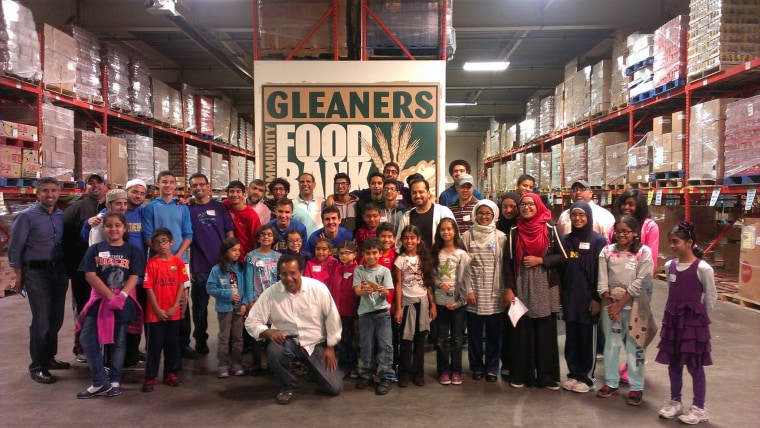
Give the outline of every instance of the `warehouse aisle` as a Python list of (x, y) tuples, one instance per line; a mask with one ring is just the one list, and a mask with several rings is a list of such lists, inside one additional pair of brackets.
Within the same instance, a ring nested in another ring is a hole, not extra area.
[[(55, 385), (42, 385), (32, 382), (27, 372), (29, 310), (27, 302), (19, 296), (0, 299), (0, 311), (5, 321), (0, 326), (0, 341), (3, 357), (0, 363), (0, 425), (7, 427), (55, 425), (61, 427), (108, 426), (288, 426), (355, 426), (373, 424), (389, 427), (419, 426), (430, 423), (438, 427), (554, 426), (571, 427), (677, 426), (678, 422), (658, 419), (657, 413), (669, 391), (666, 367), (653, 362), (656, 343), (649, 349), (644, 402), (638, 409), (625, 404), (627, 388), (623, 387), (619, 396), (601, 400), (590, 393), (582, 395), (565, 391), (555, 392), (543, 389), (514, 389), (502, 381), (492, 384), (465, 378), (462, 386), (440, 386), (435, 379), (435, 353), (426, 353), (427, 386), (423, 387), (393, 388), (388, 396), (376, 397), (371, 390), (355, 390), (353, 382), (347, 381), (344, 393), (335, 398), (316, 395), (314, 385), (300, 379), (301, 392), (290, 406), (280, 406), (274, 403), (275, 383), (271, 376), (217, 379), (213, 340), (211, 354), (196, 361), (187, 361), (180, 389), (160, 385), (150, 394), (140, 392), (143, 371), (127, 371), (123, 383), (124, 392), (120, 397), (77, 400), (75, 394), (89, 384), (89, 371), (84, 364), (73, 363), (72, 370), (56, 372), (60, 379)], [(713, 426), (750, 426), (760, 393), (760, 336), (760, 313), (720, 301), (712, 315), (713, 357), (716, 365), (707, 368), (707, 406)], [(74, 362), (70, 351), (73, 334), (73, 317), (69, 313), (60, 336), (60, 359)], [(656, 282), (654, 297), (654, 312), (661, 315), (666, 293), (665, 283)], [(688, 374), (685, 378), (684, 401), (691, 404), (691, 384)], [(217, 330), (212, 308), (210, 334)], [(597, 375), (601, 375), (603, 367), (597, 367)], [(560, 350), (565, 336), (560, 336)]]

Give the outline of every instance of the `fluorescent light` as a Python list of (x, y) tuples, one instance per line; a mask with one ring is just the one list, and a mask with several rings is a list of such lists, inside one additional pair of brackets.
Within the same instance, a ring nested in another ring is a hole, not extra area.
[(466, 62), (463, 67), (464, 70), (469, 71), (502, 71), (506, 69), (509, 65), (509, 61), (498, 61), (496, 62)]
[(445, 130), (448, 131), (452, 131), (458, 129), (458, 122), (446, 122), (445, 125)]
[(472, 106), (476, 106), (479, 104), (476, 102), (446, 102), (445, 106), (448, 107), (455, 107)]

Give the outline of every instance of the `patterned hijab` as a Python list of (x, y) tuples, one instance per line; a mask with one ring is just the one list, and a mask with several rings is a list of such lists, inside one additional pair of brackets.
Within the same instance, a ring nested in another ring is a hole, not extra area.
[(524, 256), (532, 256), (541, 257), (545, 254), (549, 244), (549, 239), (547, 231), (546, 224), (551, 218), (551, 214), (549, 210), (542, 201), (539, 195), (532, 193), (525, 193), (520, 199), (521, 204), (525, 198), (530, 197), (535, 204), (536, 213), (534, 217), (526, 219), (520, 215), (517, 220), (517, 258), (516, 262), (521, 264)]
[(588, 278), (593, 278), (594, 271), (597, 261), (592, 248), (580, 249), (580, 242), (590, 243), (594, 235), (592, 210), (589, 204), (583, 201), (577, 201), (570, 206), (569, 214), (572, 214), (573, 210), (580, 209), (585, 212), (587, 219), (586, 225), (582, 228), (577, 228), (573, 226), (571, 231), (568, 236), (573, 246), (573, 250), (579, 251), (579, 263), (586, 274)]

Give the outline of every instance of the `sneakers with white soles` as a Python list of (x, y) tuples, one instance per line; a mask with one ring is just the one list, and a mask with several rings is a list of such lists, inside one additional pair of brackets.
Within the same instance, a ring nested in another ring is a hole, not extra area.
[(708, 421), (708, 415), (706, 409), (700, 408), (696, 406), (692, 405), (688, 412), (683, 414), (678, 417), (679, 421), (686, 424), (695, 425), (699, 423)]
[(575, 386), (578, 382), (578, 380), (571, 378), (568, 379), (562, 383), (562, 388), (569, 391), (572, 391)]
[(682, 403), (678, 401), (670, 400), (665, 403), (661, 410), (659, 412), (659, 417), (666, 419), (671, 419), (682, 414)]

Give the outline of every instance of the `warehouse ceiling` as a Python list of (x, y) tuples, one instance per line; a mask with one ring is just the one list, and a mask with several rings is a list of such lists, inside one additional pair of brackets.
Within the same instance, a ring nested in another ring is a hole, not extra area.
[[(492, 118), (500, 122), (517, 122), (524, 118), (526, 101), (537, 91), (553, 92), (555, 86), (563, 80), (565, 64), (576, 57), (583, 66), (610, 57), (611, 41), (615, 34), (627, 34), (636, 30), (650, 32), (676, 15), (688, 12), (688, 0), (453, 0), (453, 25), (456, 31), (456, 52), (447, 67), (447, 102), (476, 102), (477, 106), (447, 107), (446, 116), (459, 122), (459, 130), (447, 134), (449, 138), (483, 134)], [(252, 108), (253, 0), (177, 0), (175, 6), (179, 16), (157, 12), (149, 3), (168, 3), (168, 0), (19, 0), (32, 9), (36, 21), (55, 25), (76, 24), (92, 32), (104, 41), (125, 45), (147, 57), (154, 76), (168, 83), (182, 81), (202, 91), (230, 97), (239, 111), (250, 118)], [(462, 69), (464, 62), (475, 60), (508, 60), (511, 66), (504, 72), (467, 72)], [(385, 1), (391, 5), (405, 0)], [(318, 4), (319, 0), (300, 0)]]

